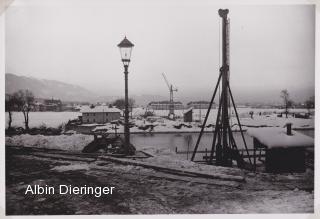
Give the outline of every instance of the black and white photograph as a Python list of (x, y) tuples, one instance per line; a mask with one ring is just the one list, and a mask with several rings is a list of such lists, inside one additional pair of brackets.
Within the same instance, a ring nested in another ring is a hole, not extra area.
[(225, 4), (221, 1), (199, 0), (9, 0), (4, 2), (1, 14), (4, 26), (3, 114), (3, 154), (5, 207), (1, 210), (6, 216), (55, 215), (146, 215), (268, 214), (316, 214), (315, 194), (316, 134), (316, 17), (319, 8), (316, 3), (294, 4), (253, 4)]

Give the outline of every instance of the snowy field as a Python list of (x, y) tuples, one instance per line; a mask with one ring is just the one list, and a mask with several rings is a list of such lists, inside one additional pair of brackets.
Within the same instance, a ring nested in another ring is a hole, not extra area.
[[(282, 127), (289, 122), (293, 124), (293, 128), (306, 129), (314, 128), (314, 120), (313, 116), (308, 119), (293, 118), (291, 115), (289, 118), (281, 117), (277, 117), (277, 113), (283, 112), (283, 109), (267, 109), (245, 108), (237, 108), (241, 123), (245, 129), (248, 127)], [(144, 126), (148, 124), (156, 125), (153, 132), (200, 132), (199, 124), (199, 120), (203, 122), (207, 110), (201, 109), (203, 110), (195, 109), (193, 112), (193, 119), (198, 121), (190, 124), (193, 126), (191, 128), (183, 127), (179, 129), (174, 128), (174, 125), (178, 125), (182, 123), (184, 110), (176, 110), (175, 113), (178, 117), (177, 121), (172, 121), (162, 118), (158, 118), (153, 122), (151, 123), (143, 119), (137, 119), (146, 112), (144, 108), (135, 108), (132, 113), (133, 117), (133, 122), (138, 126)], [(62, 124), (68, 122), (68, 120), (75, 119), (82, 114), (79, 112), (30, 112), (30, 122), (29, 127), (38, 127), (45, 124), (48, 127), (57, 127)], [(12, 126), (24, 126), (23, 114), (20, 112), (14, 112)], [(217, 109), (211, 109), (207, 123), (207, 125), (215, 123), (217, 113)], [(230, 111), (231, 117), (231, 126), (233, 126), (233, 130), (238, 130), (236, 117), (233, 111)], [(156, 110), (154, 112), (156, 117), (164, 117), (168, 114), (168, 110)], [(306, 113), (307, 109), (291, 109), (290, 112), (301, 113)], [(131, 128), (131, 132), (136, 133), (146, 132), (136, 127)], [(6, 113), (6, 128), (8, 125), (8, 113)], [(250, 117), (249, 112), (254, 111), (253, 118)], [(112, 126), (106, 124), (105, 128), (111, 129)], [(206, 131), (211, 131), (213, 128), (206, 128)], [(120, 127), (119, 132), (123, 132), (123, 127)]]
[[(169, 112), (165, 110), (160, 110), (154, 111), (155, 115), (154, 117), (146, 119), (139, 117), (139, 116), (144, 114), (143, 109), (135, 109), (133, 112), (133, 118), (131, 122), (136, 125), (130, 129), (131, 133), (142, 133), (149, 132), (150, 129), (143, 130), (142, 128), (149, 125), (153, 125), (152, 133), (189, 133), (200, 132), (202, 123), (204, 119), (207, 110), (201, 110), (194, 110), (193, 116), (193, 120), (198, 120), (197, 122), (185, 123), (183, 121), (183, 110), (174, 111), (178, 117), (176, 121), (169, 120), (164, 118)], [(314, 128), (314, 118), (312, 115), (309, 119), (295, 118), (289, 114), (287, 119), (284, 114), (283, 117), (277, 117), (278, 113), (284, 111), (280, 109), (261, 109), (239, 108), (238, 111), (243, 130), (247, 130), (248, 128), (275, 127), (283, 128), (288, 123), (292, 123), (292, 128), (301, 130)], [(217, 114), (217, 109), (211, 109), (206, 125), (209, 126), (203, 130), (207, 132), (212, 132), (213, 128), (212, 125), (215, 125), (215, 122)], [(230, 125), (234, 131), (239, 130), (238, 123), (235, 114), (231, 111)], [(113, 133), (113, 125), (107, 123), (106, 125), (97, 127), (96, 130), (102, 130), (106, 129)], [(290, 110), (290, 112), (302, 113), (306, 113), (308, 110), (300, 109)], [(118, 133), (123, 133), (123, 126), (119, 126)], [(252, 119), (249, 113), (250, 111), (254, 111), (253, 117)], [(176, 127), (182, 124), (187, 125), (180, 128)], [(199, 119), (201, 114), (201, 120)]]
[[(254, 116), (259, 114), (261, 111), (261, 114), (265, 115), (269, 115), (275, 113), (280, 113), (284, 111), (284, 109), (266, 108), (256, 108), (244, 107), (240, 107), (236, 109), (238, 113), (241, 118), (250, 117), (249, 112), (253, 110)], [(193, 109), (193, 115), (194, 119), (199, 119), (201, 114), (201, 118), (204, 118), (207, 112), (207, 109)], [(150, 110), (148, 111), (154, 112), (156, 116), (167, 116), (169, 112), (168, 110)], [(133, 111), (133, 116), (143, 115), (147, 109), (143, 108), (134, 108)], [(290, 109), (289, 112), (292, 113), (306, 113), (309, 111), (306, 109)], [(209, 121), (211, 119), (215, 119), (216, 114), (218, 109), (216, 107), (215, 109), (211, 109), (209, 117)], [(186, 112), (186, 108), (181, 110), (175, 110), (175, 115), (179, 117), (183, 117), (183, 113)], [(230, 112), (233, 116), (234, 115), (234, 111), (233, 109), (231, 110), (230, 108)]]
[[(78, 118), (81, 114), (80, 112), (30, 112), (29, 115), (29, 126), (30, 128), (34, 127), (38, 127), (42, 125), (46, 125), (48, 127), (52, 127), (56, 128), (57, 127), (63, 123), (67, 123), (69, 119), (70, 120)], [(13, 119), (12, 126), (20, 127), (24, 127), (24, 118), (22, 112), (13, 112)], [(6, 113), (6, 129), (8, 126), (8, 113)]]

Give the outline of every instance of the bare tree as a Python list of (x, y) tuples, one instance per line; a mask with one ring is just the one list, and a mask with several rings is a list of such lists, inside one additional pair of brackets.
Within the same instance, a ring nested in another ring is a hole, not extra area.
[(12, 113), (14, 109), (16, 104), (17, 104), (17, 101), (14, 95), (8, 95), (6, 96), (5, 105), (5, 111), (8, 112), (9, 117), (8, 124), (8, 129), (11, 129), (12, 127), (12, 123), (13, 119), (12, 118)]
[(34, 96), (32, 92), (28, 90), (18, 90), (20, 91), (16, 92), (13, 94), (15, 98), (20, 111), (23, 113), (24, 117), (25, 128), (27, 132), (29, 129), (29, 113), (34, 103)]
[(291, 99), (290, 101), (290, 96), (288, 90), (286, 89), (284, 90), (282, 90), (280, 94), (280, 96), (282, 99), (284, 104), (285, 110), (286, 118), (288, 118), (289, 109), (292, 105), (293, 103)]
[(308, 100), (305, 101), (305, 105), (307, 109), (309, 114), (310, 114), (311, 109), (314, 109), (315, 105), (315, 96), (311, 96)]
[[(113, 102), (113, 105), (122, 110), (125, 108), (125, 101), (122, 97), (121, 99), (118, 99)], [(129, 98), (128, 103), (129, 110), (130, 109), (132, 109), (135, 103), (135, 100), (131, 98)]]

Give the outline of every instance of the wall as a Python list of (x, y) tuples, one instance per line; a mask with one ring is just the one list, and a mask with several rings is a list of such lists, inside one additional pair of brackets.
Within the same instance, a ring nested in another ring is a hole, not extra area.
[(96, 112), (94, 113), (82, 113), (82, 119), (83, 123), (102, 123), (111, 122), (112, 120), (116, 120), (120, 119), (120, 113), (118, 112)]

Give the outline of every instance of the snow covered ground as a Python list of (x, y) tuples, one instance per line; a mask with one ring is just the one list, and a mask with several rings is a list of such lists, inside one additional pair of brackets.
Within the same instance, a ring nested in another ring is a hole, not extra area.
[[(216, 188), (209, 184), (199, 184), (192, 181), (186, 182), (187, 178), (182, 181), (178, 179), (172, 180), (172, 176), (156, 171), (137, 166), (130, 165), (108, 164), (103, 171), (99, 171), (100, 165), (86, 163), (70, 162), (70, 165), (52, 165), (50, 171), (56, 174), (76, 174), (76, 181), (86, 179), (86, 177), (79, 178), (80, 173), (85, 172), (86, 176), (91, 175), (105, 182), (105, 179), (110, 179), (110, 174), (117, 175), (117, 185), (128, 188), (134, 183), (146, 183), (137, 190), (135, 186), (131, 191), (133, 196), (125, 204), (132, 213), (226, 213), (275, 213), (312, 212), (314, 196), (312, 192), (296, 189), (289, 186), (299, 186), (295, 180), (290, 180), (297, 175), (270, 175), (263, 173), (252, 176), (242, 170), (198, 164), (185, 159), (175, 153), (172, 149), (152, 146), (140, 146), (136, 148), (154, 156), (142, 161), (150, 164), (164, 166), (170, 168), (176, 168), (203, 173), (218, 173), (245, 177), (247, 183), (241, 189), (220, 186)], [(93, 140), (93, 136), (77, 134), (53, 136), (33, 135), (24, 134), (5, 138), (6, 146), (32, 147), (64, 150), (77, 152), (82, 150), (85, 146)], [(255, 113), (253, 119), (249, 116), (248, 109), (239, 109), (242, 123), (245, 129), (264, 126), (282, 127), (288, 122), (293, 123), (293, 128), (305, 129), (314, 127), (314, 119), (281, 118), (274, 114), (273, 109), (268, 112), (264, 110), (261, 116)], [(191, 132), (200, 131), (199, 123), (191, 123), (191, 128), (182, 126), (180, 130), (173, 127), (181, 122), (167, 120), (163, 118), (159, 118), (152, 122), (134, 118), (135, 127), (131, 128), (131, 132), (146, 132), (138, 128), (147, 125), (155, 125), (153, 132)], [(32, 127), (44, 124), (54, 127), (77, 117), (80, 113), (74, 112), (33, 112), (30, 121)], [(183, 208), (179, 209), (179, 204), (174, 208), (170, 208), (180, 199), (187, 200), (190, 204), (186, 206), (184, 201)], [(16, 114), (14, 118), (14, 125), (23, 126), (22, 112), (20, 119), (20, 125)], [(217, 111), (213, 111), (207, 124), (213, 123)], [(15, 191), (17, 185), (13, 183), (9, 190)], [(32, 165), (34, 161), (32, 156), (28, 164)], [(112, 125), (105, 126), (113, 132)], [(95, 174), (106, 174), (105, 178), (101, 179), (102, 175)], [(118, 132), (122, 132), (122, 126), (120, 126)], [(171, 177), (170, 181), (165, 179), (165, 177)], [(40, 163), (40, 159), (46, 160), (46, 158), (37, 158)], [(213, 130), (211, 126), (205, 130)], [(297, 177), (302, 180), (307, 177)], [(11, 205), (18, 203), (14, 200)], [(138, 192), (145, 195), (138, 196)], [(233, 117), (232, 124), (236, 122)], [(161, 111), (164, 115), (168, 112)], [(162, 179), (153, 178), (157, 176)], [(56, 177), (49, 177), (48, 180)], [(312, 177), (307, 180), (312, 181)], [(238, 128), (234, 125), (233, 129)], [(195, 109), (195, 117), (197, 116)], [(132, 181), (128, 182), (132, 177)]]
[[(284, 109), (268, 108), (258, 108), (244, 107), (240, 107), (236, 109), (238, 113), (241, 118), (245, 118), (245, 117), (249, 118), (250, 116), (249, 112), (252, 111), (255, 117), (257, 115), (261, 112), (262, 115), (269, 115), (275, 113), (279, 113), (284, 112)], [(207, 112), (207, 109), (193, 109), (193, 115), (194, 119), (200, 119), (200, 114), (203, 120)], [(136, 116), (142, 115), (146, 112), (145, 108), (134, 108), (132, 113), (133, 117)], [(149, 110), (151, 111), (157, 116), (167, 116), (169, 112), (168, 110)], [(306, 109), (290, 109), (289, 112), (292, 113), (306, 113), (309, 111)], [(215, 119), (216, 114), (218, 109), (216, 108), (210, 110), (209, 120), (211, 119)], [(180, 110), (176, 110), (174, 111), (176, 116), (183, 117), (183, 113), (187, 111), (187, 109), (184, 109)], [(234, 111), (233, 109), (229, 112), (234, 115)]]
[[(70, 161), (44, 157), (40, 157), (36, 154), (24, 153), (22, 149), (19, 153), (8, 153), (6, 159), (8, 170), (8, 181), (6, 185), (7, 209), (7, 214), (32, 215), (63, 214), (81, 214), (85, 215), (94, 214), (102, 215), (113, 214), (177, 214), (242, 213), (312, 213), (314, 209), (314, 191), (304, 190), (304, 188), (312, 189), (313, 181), (312, 173), (299, 174), (277, 175), (262, 173), (246, 173), (246, 182), (226, 185), (224, 180), (222, 185), (220, 180), (191, 177), (147, 169), (142, 167), (109, 162), (101, 163), (101, 161), (89, 162)], [(97, 198), (89, 196), (71, 195), (53, 195), (49, 198), (44, 195), (26, 197), (24, 193), (28, 185), (50, 185), (54, 186), (65, 185), (73, 185), (106, 186), (106, 182), (111, 186), (116, 186), (116, 195), (105, 198)], [(216, 168), (212, 173), (222, 172)], [(310, 186), (304, 183), (307, 178)]]
[[(184, 123), (181, 118), (174, 121), (159, 117), (156, 121), (150, 122), (145, 119), (132, 118), (131, 122), (137, 126), (130, 128), (130, 133), (145, 133), (149, 132), (158, 133), (175, 133), (200, 132), (202, 123), (198, 122)], [(267, 115), (257, 115), (252, 118), (245, 117), (241, 117), (240, 120), (243, 130), (246, 130), (250, 127), (260, 128), (261, 127), (284, 127), (288, 123), (292, 123), (292, 129), (314, 129), (314, 118), (310, 116), (310, 119), (294, 118), (290, 115), (288, 118), (282, 117), (277, 117), (277, 114), (271, 114)], [(110, 133), (114, 132), (114, 125), (106, 124), (107, 125), (97, 127), (95, 130), (103, 130), (107, 129)], [(231, 122), (232, 130), (239, 130), (238, 123), (235, 117), (231, 117)], [(209, 118), (206, 125), (215, 125), (215, 119)], [(213, 126), (207, 127), (203, 130), (210, 133), (213, 129)], [(123, 126), (119, 125), (118, 133), (123, 133)], [(153, 129), (148, 128), (144, 130), (143, 127), (150, 125), (154, 125)], [(182, 124), (185, 124), (180, 128), (176, 127)]]
[[(29, 115), (29, 126), (30, 128), (34, 127), (38, 127), (42, 125), (46, 125), (47, 127), (51, 127), (55, 128), (62, 124), (63, 123), (67, 123), (69, 119), (70, 120), (78, 118), (81, 114), (82, 113), (76, 112), (30, 112)], [(13, 112), (13, 119), (12, 126), (23, 127), (24, 127), (24, 120), (22, 112)], [(8, 126), (8, 113), (6, 113), (6, 125), (5, 123), (7, 129)]]
[[(269, 109), (247, 108), (237, 108), (241, 122), (245, 126), (277, 126), (282, 127), (288, 122), (293, 122), (293, 128), (314, 128), (314, 120), (312, 116), (311, 119), (305, 119), (291, 118), (287, 119), (283, 117), (281, 118), (277, 117), (275, 113), (283, 112), (283, 109)], [(82, 114), (79, 112), (30, 112), (29, 116), (30, 118), (29, 127), (38, 127), (41, 125), (45, 125), (48, 127), (57, 127), (63, 123), (67, 123), (70, 120), (78, 118)], [(154, 131), (161, 132), (191, 132), (198, 131), (201, 129), (197, 127), (188, 128), (182, 127), (181, 131), (171, 127), (177, 123), (161, 118), (153, 124), (157, 124), (157, 125)], [(23, 114), (20, 112), (13, 112), (13, 119), (12, 126), (24, 126)], [(193, 119), (203, 121), (207, 110), (203, 109), (193, 109)], [(215, 118), (216, 120), (217, 109), (212, 109), (210, 112), (207, 124), (214, 124)], [(132, 114), (134, 119), (145, 113), (145, 108), (134, 108)], [(164, 117), (168, 115), (168, 110), (155, 110), (154, 112), (156, 117)], [(175, 113), (182, 121), (184, 110), (175, 110)], [(237, 124), (233, 110), (230, 111), (232, 119), (231, 124)], [(307, 112), (307, 109), (291, 109), (290, 112)], [(252, 120), (249, 114), (250, 110), (254, 112)], [(6, 128), (8, 125), (8, 113), (6, 113)], [(146, 123), (142, 120), (138, 121), (135, 119), (135, 122), (142, 124), (142, 123)], [(137, 132), (142, 132), (134, 128), (130, 131)], [(260, 112), (262, 116), (258, 116)], [(211, 128), (206, 131), (212, 130)], [(197, 126), (196, 122), (194, 125)]]
[(49, 136), (39, 135), (34, 135), (24, 134), (22, 135), (16, 135), (11, 137), (7, 137), (5, 138), (6, 144), (6, 146), (10, 146), (33, 147), (42, 148), (55, 149), (73, 151), (80, 151), (93, 140), (93, 136), (89, 135), (76, 134), (70, 135)]

